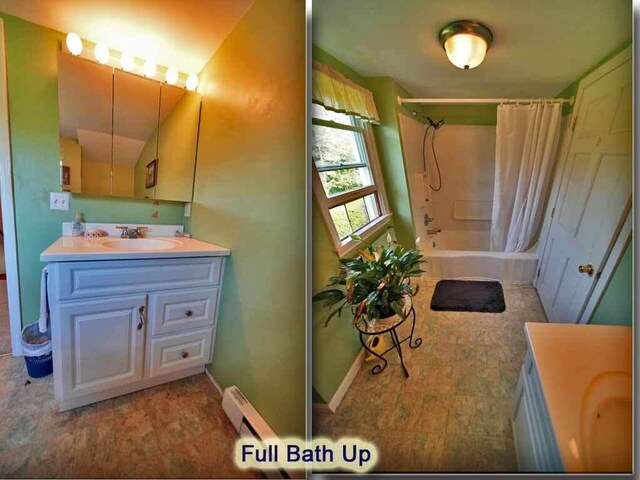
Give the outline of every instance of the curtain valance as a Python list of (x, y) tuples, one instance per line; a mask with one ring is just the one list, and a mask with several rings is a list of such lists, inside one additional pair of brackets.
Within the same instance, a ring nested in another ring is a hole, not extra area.
[(317, 61), (313, 61), (312, 84), (312, 100), (328, 109), (343, 113), (355, 115), (374, 123), (379, 123), (379, 116), (373, 98), (372, 92), (353, 82), (343, 75), (331, 68)]

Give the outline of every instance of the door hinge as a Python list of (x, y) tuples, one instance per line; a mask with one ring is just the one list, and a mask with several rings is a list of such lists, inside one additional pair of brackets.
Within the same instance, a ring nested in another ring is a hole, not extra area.
[(536, 276), (539, 277), (541, 272), (541, 269), (539, 268), (538, 267), (537, 274)]
[(602, 271), (600, 271), (596, 273), (595, 278), (597, 280), (599, 280), (602, 274)]
[(575, 129), (577, 121), (577, 115), (573, 120), (571, 129), (573, 133), (575, 130)]
[(555, 207), (553, 207), (551, 213), (551, 217), (553, 220), (555, 212)]

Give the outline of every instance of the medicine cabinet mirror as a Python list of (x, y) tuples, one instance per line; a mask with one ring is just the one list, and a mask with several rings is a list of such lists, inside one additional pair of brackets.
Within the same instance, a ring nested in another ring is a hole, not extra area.
[(192, 198), (198, 136), (201, 97), (198, 93), (70, 55), (64, 52), (58, 52), (58, 86), (61, 186), (62, 190), (75, 193), (189, 202)]

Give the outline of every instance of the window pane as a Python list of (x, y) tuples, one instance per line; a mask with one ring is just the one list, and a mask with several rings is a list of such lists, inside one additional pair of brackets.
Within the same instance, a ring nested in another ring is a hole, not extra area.
[(322, 119), (322, 120), (331, 121), (342, 124), (347, 125), (352, 125), (351, 118), (349, 115), (342, 113), (335, 112), (327, 109), (323, 106), (318, 104), (313, 103), (311, 111), (313, 118)]
[(361, 158), (355, 135), (361, 135), (361, 133), (318, 125), (312, 125), (312, 157), (317, 167), (323, 167), (365, 163), (366, 159)]
[(345, 205), (350, 223), (354, 231), (359, 229), (370, 222), (364, 199), (361, 198), (356, 200)]
[(332, 197), (339, 194), (372, 185), (373, 183), (370, 172), (368, 167), (352, 168), (319, 172), (320, 177), (327, 197)]
[(346, 209), (344, 205), (340, 205), (340, 206), (330, 209), (330, 213), (335, 227), (338, 235), (341, 240), (347, 237), (352, 231), (347, 215)]
[(330, 213), (340, 240), (346, 239), (351, 234), (366, 226), (380, 216), (380, 212), (377, 203), (375, 193), (367, 196), (330, 209)]

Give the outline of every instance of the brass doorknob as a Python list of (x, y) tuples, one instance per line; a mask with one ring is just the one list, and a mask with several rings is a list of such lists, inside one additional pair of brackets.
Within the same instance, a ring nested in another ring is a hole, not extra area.
[(592, 275), (594, 271), (594, 269), (592, 265), (590, 264), (586, 264), (588, 265), (579, 265), (578, 268), (579, 272), (582, 273), (587, 273), (588, 275)]

